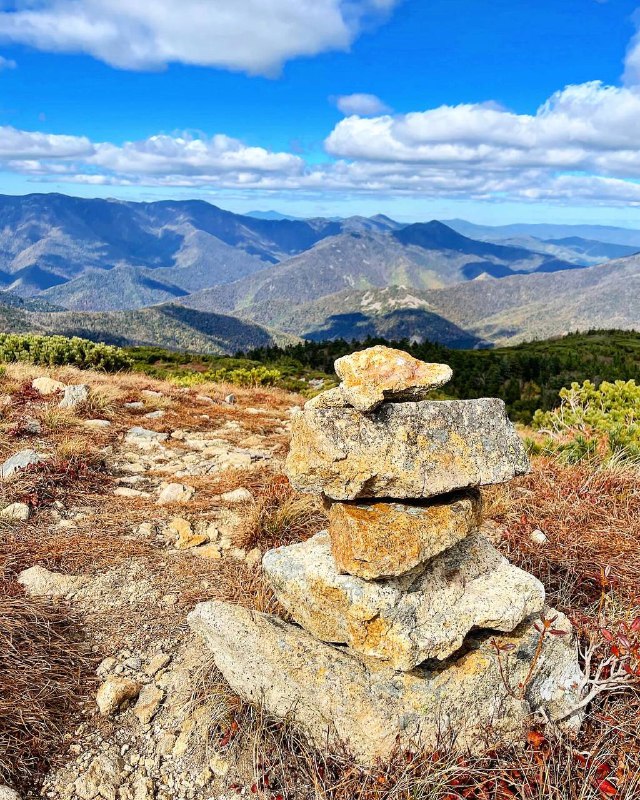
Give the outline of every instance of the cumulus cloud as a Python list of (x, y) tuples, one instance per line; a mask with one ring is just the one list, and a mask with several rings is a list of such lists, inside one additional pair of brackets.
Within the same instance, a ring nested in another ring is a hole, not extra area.
[(178, 136), (159, 135), (135, 142), (127, 142), (120, 146), (108, 143), (97, 144), (95, 154), (88, 162), (118, 174), (152, 175), (213, 176), (225, 173), (301, 173), (304, 163), (300, 157), (287, 153), (276, 153), (260, 147), (248, 146), (236, 139), (220, 134), (207, 139), (196, 138), (186, 135)]
[(90, 157), (94, 152), (94, 147), (88, 138), (68, 135), (57, 135), (38, 132), (23, 131), (9, 126), (0, 126), (0, 159), (10, 161), (41, 159), (62, 159)]
[(233, 0), (55, 0), (17, 0), (14, 10), (0, 12), (0, 39), (29, 45), (48, 52), (86, 53), (115, 67), (136, 70), (161, 68), (173, 62), (223, 68), (257, 74), (274, 74), (286, 60), (301, 56), (312, 56), (327, 50), (346, 50), (358, 35), (363, 25), (390, 12), (399, 0)]
[(305, 172), (305, 163), (300, 157), (287, 152), (274, 152), (261, 147), (247, 145), (237, 139), (221, 134), (208, 138), (198, 138), (187, 134), (151, 136), (147, 139), (116, 144), (108, 142), (93, 143), (85, 137), (65, 136), (23, 131), (8, 127), (0, 127), (0, 160), (6, 169), (33, 176), (52, 176), (83, 183), (123, 185), (135, 184), (177, 186), (259, 186), (275, 180), (293, 180)]
[(0, 158), (5, 168), (28, 175), (30, 180), (122, 186), (178, 187), (200, 189), (250, 189), (269, 192), (304, 192), (320, 194), (399, 196), (572, 204), (640, 205), (640, 90), (630, 87), (610, 87), (594, 81), (558, 91), (532, 115), (516, 114), (491, 103), (441, 107), (403, 115), (349, 116), (338, 123), (325, 142), (333, 160), (314, 164), (291, 152), (277, 152), (221, 134), (208, 137), (185, 134), (160, 134), (138, 141), (92, 142), (86, 138), (0, 128)]
[(640, 175), (640, 92), (630, 87), (611, 87), (595, 81), (569, 87), (557, 92), (532, 115), (517, 114), (488, 104), (448, 106), (393, 117), (386, 115), (370, 118), (348, 117), (339, 123), (325, 141), (327, 151), (337, 157), (369, 161), (395, 162), (428, 165), (465, 165), (485, 169), (543, 168), (621, 172)]
[(363, 93), (354, 93), (356, 94), (338, 96), (335, 101), (336, 105), (341, 112), (346, 115), (358, 115), (363, 116), (383, 114), (391, 111), (386, 104), (379, 98), (376, 95)]

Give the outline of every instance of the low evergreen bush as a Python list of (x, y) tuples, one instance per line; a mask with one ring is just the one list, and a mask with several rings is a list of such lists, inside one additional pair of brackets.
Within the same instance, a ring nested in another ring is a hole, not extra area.
[(94, 342), (77, 337), (70, 338), (57, 335), (15, 334), (0, 334), (0, 361), (9, 362), (19, 361), (44, 366), (72, 365), (82, 369), (92, 369), (113, 372), (131, 368), (133, 361), (125, 351), (117, 347)]
[(597, 387), (589, 380), (581, 384), (573, 383), (560, 391), (560, 406), (552, 411), (537, 411), (533, 418), (533, 426), (548, 435), (551, 448), (562, 455), (568, 463), (577, 463), (581, 461), (603, 459), (629, 460), (640, 463), (640, 387), (634, 380), (609, 382), (604, 381)]

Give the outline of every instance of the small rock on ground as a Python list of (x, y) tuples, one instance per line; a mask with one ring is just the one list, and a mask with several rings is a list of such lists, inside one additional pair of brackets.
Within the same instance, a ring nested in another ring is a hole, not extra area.
[(42, 376), (32, 381), (32, 388), (39, 392), (42, 396), (47, 396), (63, 390), (66, 388), (65, 384), (46, 376)]
[(98, 690), (96, 697), (96, 702), (101, 714), (106, 715), (110, 715), (116, 713), (125, 703), (134, 699), (139, 695), (141, 687), (137, 682), (126, 678), (116, 677), (111, 677), (102, 683)]
[(230, 503), (244, 503), (253, 500), (253, 494), (247, 489), (243, 487), (226, 492), (221, 495), (221, 499), (225, 502)]
[(0, 800), (21, 800), (20, 795), (14, 790), (7, 786), (2, 785), (0, 788)]
[(59, 404), (59, 408), (74, 408), (81, 403), (87, 401), (89, 396), (89, 387), (83, 384), (67, 386), (64, 390), (64, 395)]
[(114, 490), (114, 495), (124, 497), (130, 498), (143, 497), (150, 497), (150, 494), (146, 492), (127, 487), (120, 487)]
[(24, 588), (27, 594), (33, 596), (63, 597), (78, 590), (86, 581), (81, 576), (66, 575), (50, 571), (40, 566), (35, 566), (22, 571), (18, 576), (18, 581)]
[(164, 691), (153, 684), (147, 684), (141, 689), (136, 703), (133, 709), (134, 714), (143, 725), (149, 724), (157, 712), (164, 698)]
[(190, 501), (196, 491), (187, 485), (178, 483), (170, 483), (163, 487), (158, 498), (157, 504), (164, 505), (174, 503), (186, 503)]
[(5, 461), (0, 467), (0, 478), (6, 479), (14, 475), (17, 471), (30, 465), (44, 461), (44, 456), (31, 449), (24, 449), (15, 454)]
[(536, 529), (531, 533), (530, 537), (533, 542), (537, 544), (545, 544), (548, 540), (547, 536), (541, 529)]
[(26, 503), (13, 503), (7, 506), (0, 511), (0, 517), (7, 520), (14, 521), (20, 521), (24, 522), (28, 520), (30, 516), (30, 508)]

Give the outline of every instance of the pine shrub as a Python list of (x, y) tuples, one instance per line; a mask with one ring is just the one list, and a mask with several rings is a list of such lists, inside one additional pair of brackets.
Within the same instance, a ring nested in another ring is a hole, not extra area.
[(577, 463), (581, 461), (603, 459), (640, 461), (640, 387), (634, 380), (609, 382), (604, 381), (598, 387), (588, 380), (581, 384), (575, 383), (560, 392), (561, 403), (557, 409), (545, 412), (538, 410), (533, 417), (533, 426), (548, 435), (551, 447), (562, 455), (568, 463)]
[(84, 369), (92, 369), (113, 372), (131, 368), (133, 362), (124, 350), (114, 346), (97, 343), (77, 337), (70, 338), (57, 335), (15, 334), (0, 334), (0, 361), (9, 362), (19, 361), (44, 366), (54, 366), (69, 365)]

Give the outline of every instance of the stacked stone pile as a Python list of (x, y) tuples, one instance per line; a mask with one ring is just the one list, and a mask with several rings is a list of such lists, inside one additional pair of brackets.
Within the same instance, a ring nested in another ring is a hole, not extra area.
[(499, 400), (435, 401), (425, 397), (452, 377), (447, 365), (421, 363), (404, 352), (376, 346), (336, 361), (341, 386), (312, 399), (295, 419), (287, 472), (297, 490), (322, 494), (328, 506), (329, 528), (307, 541), (267, 552), (262, 567), (280, 602), (300, 628), (270, 616), (219, 603), (201, 604), (189, 618), (212, 646), (218, 666), (236, 691), (279, 715), (293, 715), (318, 742), (342, 741), (365, 763), (389, 754), (396, 745), (442, 746), (442, 736), (455, 747), (479, 749), (492, 739), (517, 737), (534, 710), (574, 726), (580, 721), (571, 712), (580, 675), (568, 619), (555, 619), (567, 635), (547, 637), (537, 658), (535, 654), (540, 635), (532, 624), (544, 609), (544, 588), (538, 579), (509, 563), (482, 534), (480, 486), (506, 481), (529, 470), (527, 455)]

